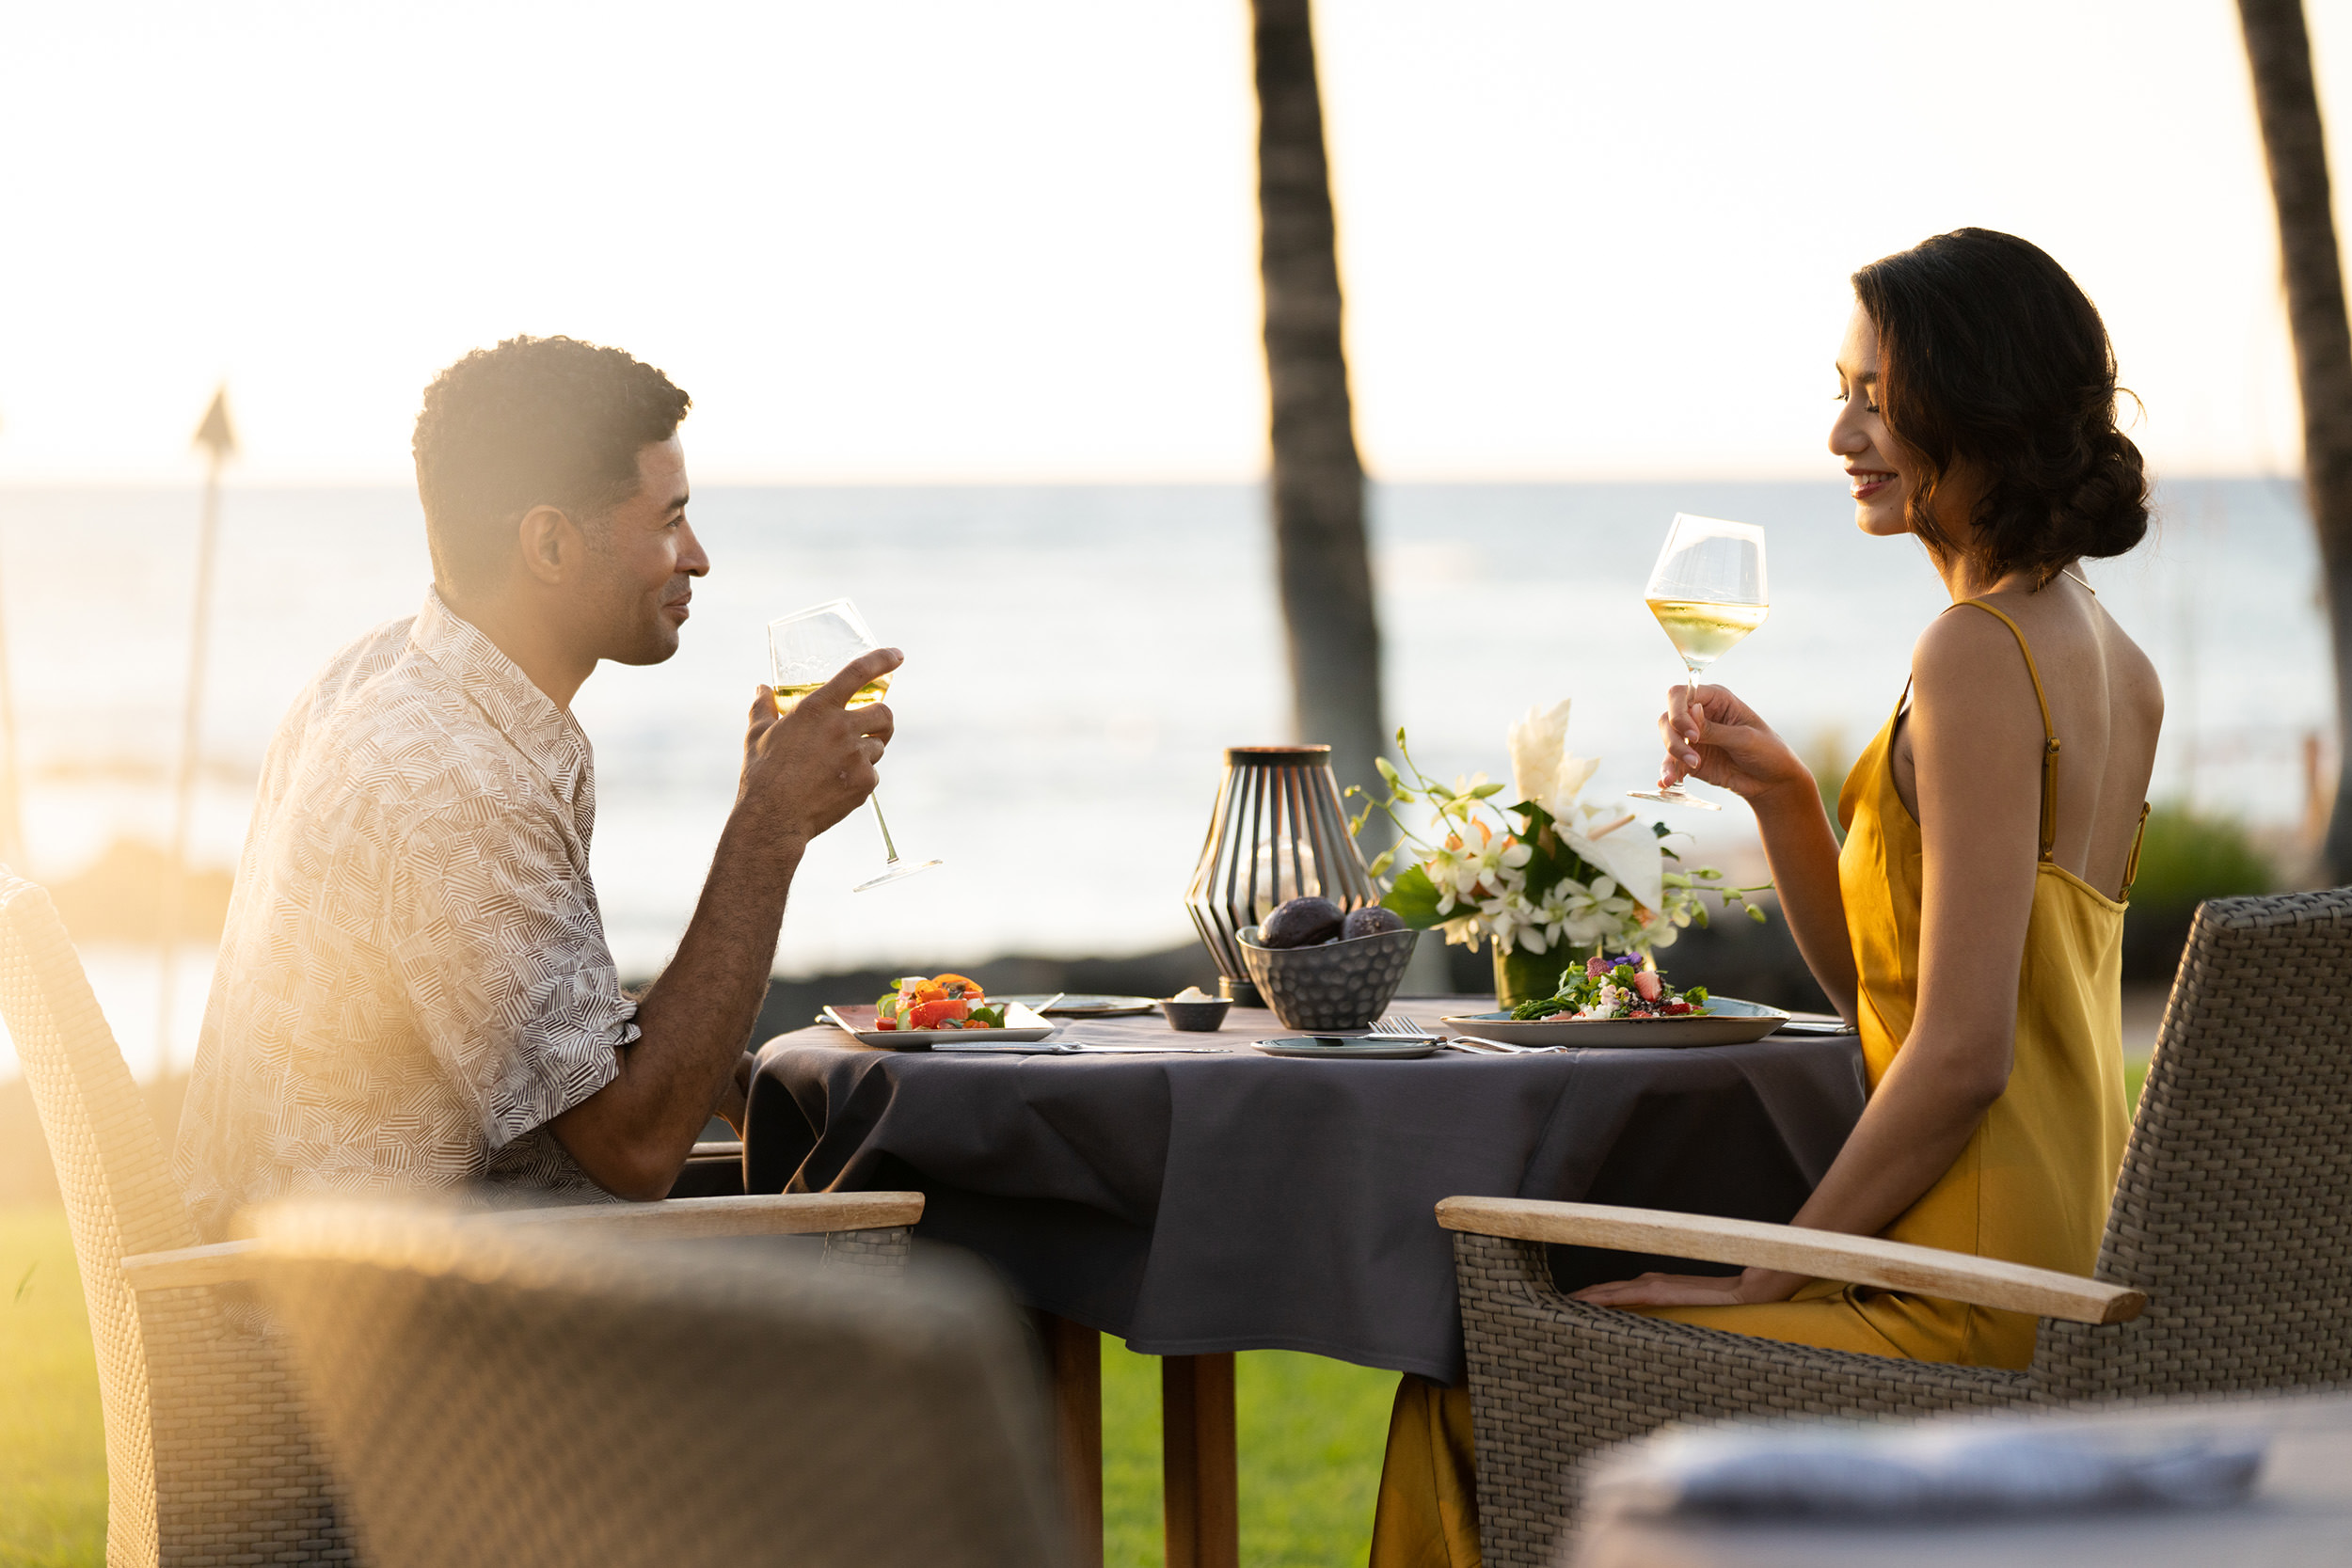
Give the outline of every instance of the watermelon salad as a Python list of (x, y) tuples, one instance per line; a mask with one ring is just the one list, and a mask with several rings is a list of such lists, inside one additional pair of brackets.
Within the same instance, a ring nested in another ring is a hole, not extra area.
[(954, 1030), (979, 1030), (1004, 1027), (1008, 1004), (990, 1004), (980, 984), (959, 974), (947, 974), (930, 978), (911, 977), (898, 979), (896, 990), (882, 996), (876, 1003), (876, 1029), (880, 1031)]

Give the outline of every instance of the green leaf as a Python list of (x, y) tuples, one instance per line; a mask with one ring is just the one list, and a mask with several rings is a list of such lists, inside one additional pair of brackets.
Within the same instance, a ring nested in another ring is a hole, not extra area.
[(1439, 891), (1422, 867), (1414, 864), (1398, 876), (1393, 886), (1380, 903), (1416, 929), (1430, 929), (1440, 923), (1438, 906), (1440, 900)]
[(1467, 798), (1472, 800), (1485, 800), (1498, 794), (1507, 786), (1503, 783), (1490, 782), (1472, 790)]

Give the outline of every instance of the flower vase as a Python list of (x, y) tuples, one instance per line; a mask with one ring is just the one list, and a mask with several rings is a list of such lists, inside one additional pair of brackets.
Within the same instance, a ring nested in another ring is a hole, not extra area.
[(1514, 942), (1507, 953), (1500, 942), (1489, 942), (1493, 950), (1495, 988), (1498, 1006), (1507, 1011), (1527, 1001), (1549, 998), (1557, 993), (1563, 969), (1574, 959), (1574, 954), (1559, 949), (1541, 954), (1528, 952)]

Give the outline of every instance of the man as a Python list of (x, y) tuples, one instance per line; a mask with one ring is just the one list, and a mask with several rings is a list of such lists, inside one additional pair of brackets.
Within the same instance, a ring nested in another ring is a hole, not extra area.
[(789, 882), (806, 844), (866, 800), (892, 729), (886, 705), (847, 711), (845, 698), (901, 661), (896, 649), (866, 655), (782, 719), (764, 686), (753, 703), (739, 791), (695, 912), (666, 973), (640, 998), (621, 990), (588, 871), (595, 795), (590, 745), (568, 707), (599, 661), (657, 664), (676, 651), (692, 585), (710, 566), (687, 519), (688, 483), (677, 430), (691, 401), (660, 372), (618, 351), (566, 339), (518, 337), (453, 364), (427, 388), (413, 444), (435, 581), (418, 616), (379, 628), (340, 653), (295, 702), (274, 739), (240, 867), (177, 1149), (176, 1167), (205, 1235), (221, 1237), (242, 1206), (291, 1192), (490, 1187), (574, 1200), (660, 1198), (714, 1112), (739, 1121), (749, 1060), (743, 1053), (770, 973)]

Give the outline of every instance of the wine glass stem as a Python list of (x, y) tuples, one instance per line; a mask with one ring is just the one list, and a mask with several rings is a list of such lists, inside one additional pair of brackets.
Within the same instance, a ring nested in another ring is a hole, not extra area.
[(880, 806), (878, 792), (869, 795), (869, 801), (886, 851), (886, 864), (895, 865), (898, 859), (885, 818)]

